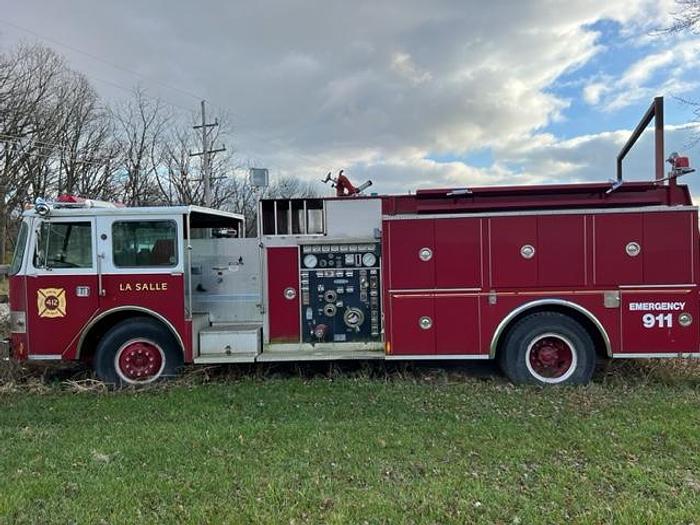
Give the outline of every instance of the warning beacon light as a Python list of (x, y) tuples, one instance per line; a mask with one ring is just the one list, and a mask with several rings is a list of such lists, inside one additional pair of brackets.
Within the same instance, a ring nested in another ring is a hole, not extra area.
[(673, 152), (666, 161), (671, 164), (671, 171), (668, 178), (674, 178), (682, 176), (691, 173), (696, 169), (690, 168), (690, 164), (689, 157), (685, 156), (680, 156), (677, 152)]

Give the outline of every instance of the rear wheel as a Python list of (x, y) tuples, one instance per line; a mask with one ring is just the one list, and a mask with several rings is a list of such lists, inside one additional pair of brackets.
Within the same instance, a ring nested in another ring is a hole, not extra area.
[(176, 376), (183, 364), (182, 352), (171, 333), (161, 324), (153, 320), (144, 318), (124, 320), (111, 328), (99, 342), (97, 346), (94, 363), (95, 372), (99, 379), (114, 386), (137, 385), (152, 383), (163, 378)]
[(596, 360), (593, 340), (585, 328), (572, 318), (558, 312), (539, 312), (527, 316), (520, 320), (509, 330), (499, 351), (499, 358), (502, 369), (511, 381), (517, 384), (528, 383), (545, 385), (558, 384), (588, 384), (592, 376)]

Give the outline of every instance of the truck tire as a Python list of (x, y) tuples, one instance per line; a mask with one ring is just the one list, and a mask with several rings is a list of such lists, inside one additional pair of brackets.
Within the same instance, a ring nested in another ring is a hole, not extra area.
[(507, 333), (499, 352), (499, 359), (502, 370), (514, 384), (535, 384), (546, 385), (565, 384), (589, 384), (595, 367), (596, 357), (593, 340), (585, 328), (573, 318), (557, 312), (539, 312), (527, 316), (517, 321)]
[(145, 318), (134, 318), (122, 321), (110, 329), (100, 340), (97, 346), (94, 361), (94, 367), (97, 377), (106, 383), (117, 387), (148, 384), (162, 379), (176, 376), (183, 365), (183, 358), (181, 350), (171, 333), (160, 323), (154, 320)]

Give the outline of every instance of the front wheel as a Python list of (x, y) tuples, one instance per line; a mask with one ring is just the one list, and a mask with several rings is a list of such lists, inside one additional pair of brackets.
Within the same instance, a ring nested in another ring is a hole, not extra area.
[(502, 370), (513, 383), (520, 384), (528, 383), (545, 385), (558, 384), (587, 384), (591, 380), (596, 360), (593, 340), (585, 328), (571, 317), (555, 312), (539, 312), (527, 316), (520, 320), (509, 330), (499, 351), (499, 358)]
[(182, 352), (170, 332), (161, 324), (154, 320), (142, 318), (124, 320), (111, 328), (99, 342), (97, 346), (94, 363), (95, 372), (99, 379), (115, 386), (138, 385), (152, 383), (162, 378), (176, 376), (183, 364)]

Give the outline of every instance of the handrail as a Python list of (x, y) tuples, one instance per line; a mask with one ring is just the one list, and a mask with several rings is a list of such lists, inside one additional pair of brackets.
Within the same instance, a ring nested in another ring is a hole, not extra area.
[(653, 119), (655, 122), (655, 180), (664, 179), (664, 120), (663, 97), (656, 97), (628, 140), (623, 147), (617, 157), (617, 180), (622, 182), (622, 161), (643, 133)]

